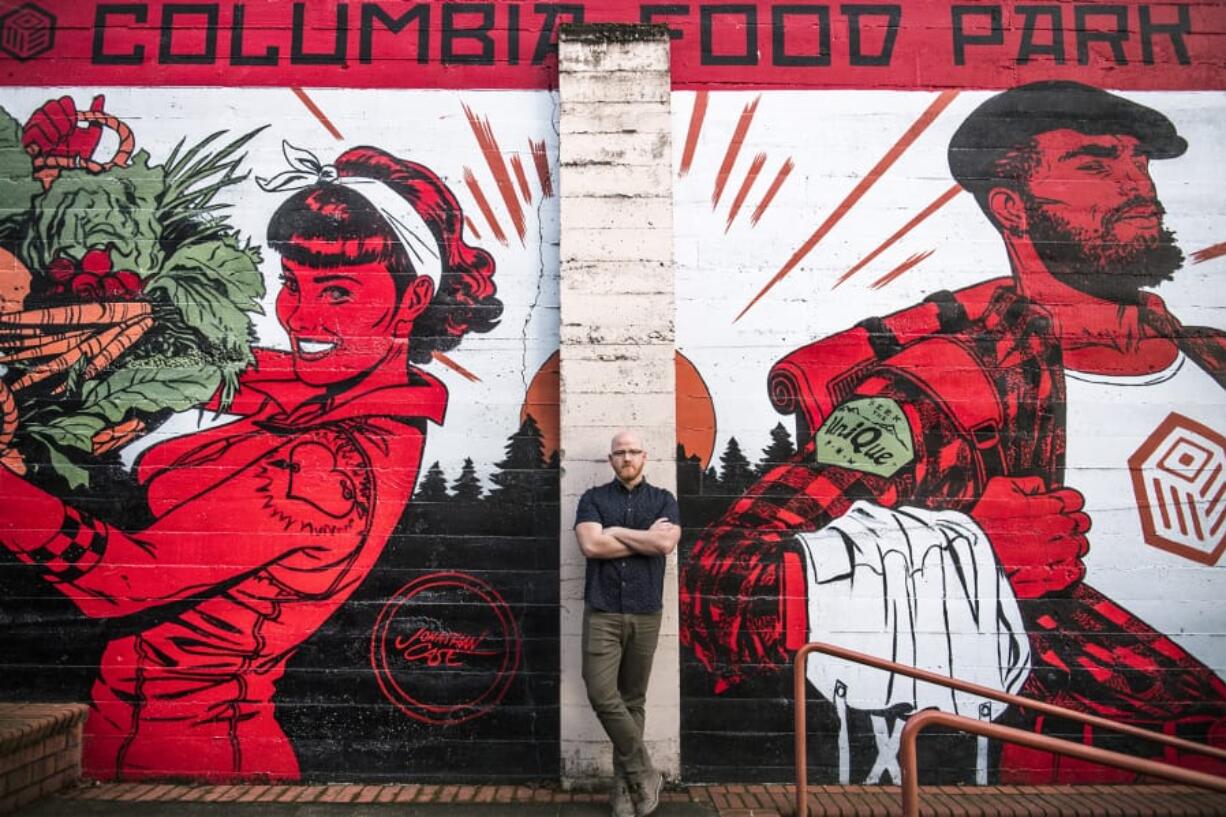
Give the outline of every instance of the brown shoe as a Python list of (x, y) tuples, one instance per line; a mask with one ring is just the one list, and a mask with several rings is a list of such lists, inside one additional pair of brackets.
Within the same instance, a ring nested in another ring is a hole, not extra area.
[(610, 797), (610, 804), (612, 817), (636, 817), (636, 812), (628, 781), (623, 777), (617, 776), (614, 781)]
[(636, 803), (635, 817), (646, 817), (655, 812), (659, 804), (664, 781), (662, 774), (655, 770), (650, 770), (640, 787), (639, 797)]

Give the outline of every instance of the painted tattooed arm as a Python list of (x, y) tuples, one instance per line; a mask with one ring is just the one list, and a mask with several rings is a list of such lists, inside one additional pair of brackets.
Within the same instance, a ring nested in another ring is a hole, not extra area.
[(42, 568), (45, 577), (90, 617), (115, 617), (211, 591), (276, 561), (304, 571), (334, 562), (361, 544), (373, 501), (373, 473), (363, 453), (341, 435), (323, 428), (297, 435), (167, 511), (145, 530), (131, 534), (84, 514), (8, 470), (0, 468), (0, 542), (24, 561)]

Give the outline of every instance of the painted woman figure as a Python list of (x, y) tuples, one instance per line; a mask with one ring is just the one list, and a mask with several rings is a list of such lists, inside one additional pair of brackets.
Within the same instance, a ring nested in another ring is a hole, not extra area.
[(259, 350), (229, 410), (240, 418), (222, 426), (160, 443), (140, 457), (136, 467), (155, 521), (142, 531), (122, 531), (63, 503), (6, 468), (0, 468), (0, 543), (34, 565), (89, 617), (113, 618), (145, 611), (144, 630), (110, 641), (101, 660), (86, 731), (86, 773), (100, 778), (169, 776), (296, 779), (298, 759), (275, 717), (274, 694), (289, 657), (345, 602), (379, 558), (414, 489), (429, 422), (442, 423), (448, 398), (444, 385), (414, 366), (457, 344), (466, 333), (493, 329), (502, 307), (495, 295), (493, 258), (463, 241), (461, 208), (451, 191), (429, 169), (366, 146), (348, 151), (327, 168), (287, 145), (286, 155), (301, 172), (281, 174), (265, 189), (298, 189), (277, 209), (268, 229), (269, 244), (281, 254), (283, 273), (275, 311), (291, 342), (290, 352)]

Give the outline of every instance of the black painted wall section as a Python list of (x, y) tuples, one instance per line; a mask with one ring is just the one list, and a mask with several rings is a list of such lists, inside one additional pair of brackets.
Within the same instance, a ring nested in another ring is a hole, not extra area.
[[(508, 439), (507, 457), (495, 467), (492, 490), (431, 493), (424, 467), (416, 493), (376, 566), (345, 603), (292, 655), (274, 698), (277, 720), (290, 740), (304, 781), (513, 781), (557, 778), (558, 770), (558, 474), (556, 462), (544, 459), (539, 432), (531, 418)], [(143, 632), (164, 610), (113, 620), (88, 619), (34, 570), (5, 552), (0, 554), (0, 696), (9, 701), (88, 701), (104, 645), (119, 636)], [(113, 458), (93, 466), (92, 489), (71, 492), (46, 471), (40, 479), (74, 506), (131, 531), (148, 521), (141, 493)]]

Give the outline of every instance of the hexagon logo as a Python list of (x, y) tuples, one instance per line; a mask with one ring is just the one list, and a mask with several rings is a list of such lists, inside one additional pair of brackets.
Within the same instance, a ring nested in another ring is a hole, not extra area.
[(0, 50), (19, 61), (27, 61), (41, 55), (53, 47), (56, 29), (56, 17), (49, 12), (34, 3), (27, 3), (0, 17)]
[(1171, 413), (1128, 460), (1145, 542), (1153, 547), (1208, 565), (1216, 564), (1226, 547), (1226, 438), (1209, 427), (1177, 413)]

